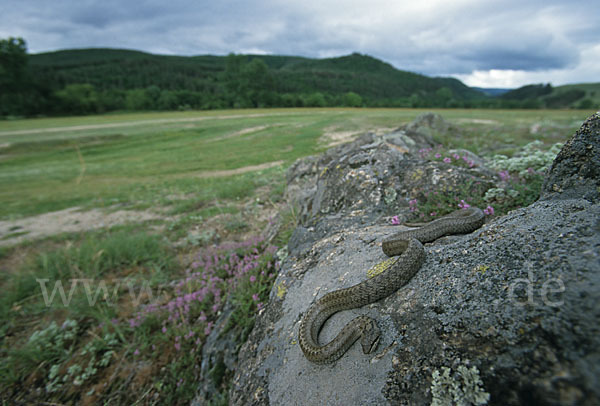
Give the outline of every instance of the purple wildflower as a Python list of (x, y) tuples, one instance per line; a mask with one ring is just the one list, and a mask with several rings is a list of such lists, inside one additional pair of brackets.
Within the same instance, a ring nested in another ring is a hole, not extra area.
[(417, 206), (418, 202), (417, 199), (413, 199), (409, 201), (409, 208), (411, 212), (413, 212), (417, 210)]
[(391, 224), (394, 225), (398, 225), (400, 224), (399, 219), (397, 215), (396, 215), (391, 218)]
[(459, 208), (466, 209), (472, 206), (470, 206), (470, 205), (463, 200), (460, 200), (460, 203), (458, 205)]
[(255, 302), (259, 300), (259, 298), (258, 293), (257, 295), (256, 293), (252, 295), (253, 302), (254, 300)]
[(251, 283), (255, 282), (256, 281), (256, 277), (255, 275), (251, 275), (249, 279)]
[(493, 215), (494, 213), (494, 209), (493, 207), (488, 205), (486, 209), (483, 210), (483, 212), (487, 215)]
[(449, 157), (445, 157), (443, 160), (443, 162), (447, 163), (451, 163), (451, 158)]
[(436, 159), (437, 159), (441, 158), (441, 154), (439, 153), (437, 153), (434, 155)]
[(502, 181), (506, 181), (510, 179), (510, 175), (508, 171), (504, 170), (505, 171), (500, 171), (498, 174)]
[(455, 160), (459, 160), (460, 159), (460, 155), (456, 153), (454, 155), (453, 153), (453, 157)]

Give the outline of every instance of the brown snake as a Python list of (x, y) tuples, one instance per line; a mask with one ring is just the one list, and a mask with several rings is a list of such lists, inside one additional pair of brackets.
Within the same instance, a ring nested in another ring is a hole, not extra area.
[(380, 330), (374, 319), (366, 316), (359, 316), (348, 323), (332, 341), (321, 346), (318, 341), (318, 335), (323, 325), (330, 316), (340, 311), (361, 307), (386, 297), (407, 283), (420, 268), (425, 259), (425, 253), (422, 243), (431, 242), (445, 235), (469, 233), (481, 227), (484, 221), (484, 213), (476, 207), (458, 210), (445, 216), (425, 224), (416, 229), (398, 232), (382, 242), (382, 250), (388, 256), (398, 256), (377, 265), (383, 266), (383, 271), (375, 276), (353, 286), (327, 293), (309, 308), (302, 318), (299, 331), (299, 344), (307, 359), (318, 364), (331, 363), (340, 358), (357, 339), (361, 337), (361, 345), (365, 354), (373, 352), (379, 343)]

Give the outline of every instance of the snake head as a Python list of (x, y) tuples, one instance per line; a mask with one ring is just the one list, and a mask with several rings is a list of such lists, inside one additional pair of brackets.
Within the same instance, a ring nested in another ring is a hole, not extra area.
[(381, 333), (379, 328), (374, 320), (370, 320), (369, 322), (364, 325), (362, 330), (361, 345), (364, 353), (368, 354), (372, 352), (377, 348), (379, 341)]

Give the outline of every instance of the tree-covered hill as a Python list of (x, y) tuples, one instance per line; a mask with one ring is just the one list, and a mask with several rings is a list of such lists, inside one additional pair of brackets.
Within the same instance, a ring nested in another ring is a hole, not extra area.
[(367, 106), (372, 107), (488, 107), (519, 108), (523, 107), (582, 108), (598, 105), (600, 97), (584, 84), (567, 89), (553, 88), (549, 85), (531, 85), (493, 97), (452, 78), (430, 77), (397, 69), (391, 65), (370, 56), (356, 53), (340, 57), (319, 59), (280, 55), (177, 56), (157, 55), (132, 50), (99, 48), (65, 50), (36, 54), (27, 54), (25, 41), (16, 37), (0, 41), (0, 117), (60, 114), (87, 114), (118, 110), (154, 110), (283, 107)]
[[(154, 55), (137, 51), (106, 49), (80, 49), (30, 55), (30, 67), (33, 73), (59, 88), (76, 83), (89, 83), (97, 90), (121, 89), (126, 90), (155, 86), (168, 90), (216, 91), (227, 69), (227, 59), (233, 57), (207, 56), (189, 57)], [(273, 90), (280, 94), (310, 94), (318, 91), (327, 96), (339, 96), (353, 91), (369, 102), (389, 101), (414, 95), (426, 99), (436, 99), (435, 92), (443, 88), (450, 90), (445, 99), (464, 100), (482, 98), (482, 94), (453, 79), (432, 78), (417, 74), (398, 70), (390, 65), (372, 57), (356, 54), (335, 58), (315, 59), (287, 56), (242, 55), (240, 64), (249, 63), (255, 59), (265, 62), (271, 77)]]
[(520, 88), (512, 90), (501, 95), (500, 98), (508, 102), (518, 103), (527, 107), (531, 107), (538, 108), (542, 107), (549, 108), (568, 108), (591, 109), (600, 107), (600, 83), (584, 83), (553, 87), (549, 84), (537, 84), (524, 86)]

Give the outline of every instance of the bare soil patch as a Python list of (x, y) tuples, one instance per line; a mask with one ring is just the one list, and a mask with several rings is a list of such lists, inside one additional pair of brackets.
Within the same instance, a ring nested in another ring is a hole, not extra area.
[(132, 222), (142, 222), (150, 220), (164, 219), (164, 215), (150, 211), (119, 210), (110, 212), (99, 209), (94, 209), (82, 211), (79, 206), (12, 221), (0, 221), (0, 246), (17, 244), (25, 240), (32, 240), (65, 232), (78, 232)]
[(0, 136), (13, 135), (19, 135), (43, 133), (52, 133), (76, 131), (105, 129), (146, 125), (167, 124), (190, 123), (213, 119), (224, 120), (242, 118), (251, 118), (283, 115), (283, 113), (259, 113), (255, 114), (240, 114), (217, 116), (206, 116), (178, 118), (141, 120), (107, 123), (56, 127), (16, 130), (0, 131)]
[(457, 123), (461, 124), (466, 123), (480, 124), (491, 125), (496, 125), (500, 124), (497, 120), (483, 119), (470, 119), (464, 118), (466, 119), (459, 119), (458, 118)]
[(260, 125), (262, 126), (258, 126), (246, 128), (232, 133), (223, 135), (212, 139), (209, 141), (218, 141), (231, 138), (237, 137), (256, 132), (264, 130), (268, 128), (273, 127), (273, 125)]
[(252, 165), (235, 169), (225, 170), (207, 171), (201, 172), (196, 176), (200, 178), (219, 177), (223, 177), (241, 174), (249, 172), (257, 171), (271, 168), (283, 164), (284, 161), (281, 160), (277, 161), (269, 162), (257, 165)]
[[(356, 137), (364, 133), (364, 131), (339, 131), (335, 128), (328, 128), (324, 134), (323, 134), (318, 142), (328, 148), (345, 143), (353, 141)], [(383, 128), (376, 128), (369, 132), (372, 132), (378, 135), (388, 133), (394, 130), (394, 128), (381, 127)]]

